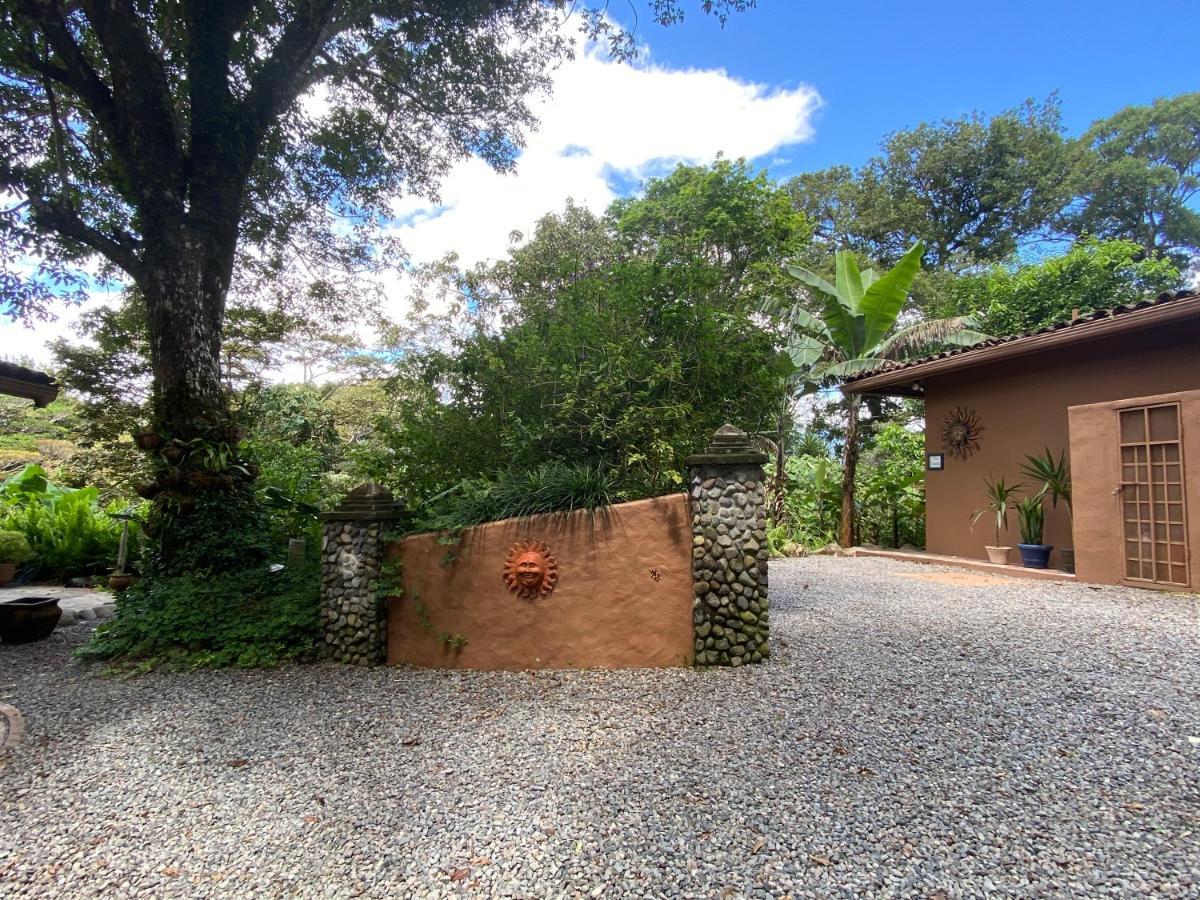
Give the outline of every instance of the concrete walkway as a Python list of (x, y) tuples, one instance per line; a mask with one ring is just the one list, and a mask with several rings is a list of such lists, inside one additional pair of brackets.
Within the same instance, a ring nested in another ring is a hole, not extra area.
[(74, 624), (79, 621), (89, 621), (109, 618), (114, 612), (114, 595), (107, 590), (37, 585), (25, 585), (17, 587), (10, 586), (0, 589), (0, 604), (23, 597), (54, 597), (59, 599), (59, 605), (63, 612), (58, 628)]

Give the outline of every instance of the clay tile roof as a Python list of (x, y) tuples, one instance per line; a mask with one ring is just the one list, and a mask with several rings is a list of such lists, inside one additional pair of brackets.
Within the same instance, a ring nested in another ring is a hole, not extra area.
[[(1061, 321), (1036, 330), (1015, 335), (990, 339), (968, 347), (957, 347), (915, 360), (890, 362), (871, 371), (862, 373), (846, 380), (842, 390), (852, 389), (864, 381), (863, 389), (884, 386), (883, 381), (890, 381), (893, 374), (899, 379), (909, 372), (916, 377), (932, 363), (960, 358), (964, 368), (974, 363), (974, 358), (990, 348), (1010, 345), (1015, 355), (1022, 349), (1022, 343), (1041, 343), (1042, 336), (1063, 332), (1064, 342), (1073, 341), (1076, 336), (1081, 339), (1097, 331), (1093, 324), (1106, 320), (1114, 320), (1131, 314), (1187, 301), (1196, 301), (1197, 312), (1200, 316), (1200, 291), (1183, 290), (1175, 292), (1167, 292), (1132, 303), (1094, 311), (1069, 321)], [(938, 365), (939, 372), (951, 367)]]
[(50, 375), (11, 363), (0, 361), (0, 393), (31, 399), (39, 406), (45, 406), (58, 395), (58, 386)]

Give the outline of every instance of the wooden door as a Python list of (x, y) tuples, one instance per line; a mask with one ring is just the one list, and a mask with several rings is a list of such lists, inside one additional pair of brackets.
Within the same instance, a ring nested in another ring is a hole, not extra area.
[(1178, 587), (1190, 585), (1187, 509), (1184, 473), (1184, 446), (1179, 402), (1118, 409), (1119, 423), (1120, 485), (1124, 555), (1124, 575), (1126, 579)]

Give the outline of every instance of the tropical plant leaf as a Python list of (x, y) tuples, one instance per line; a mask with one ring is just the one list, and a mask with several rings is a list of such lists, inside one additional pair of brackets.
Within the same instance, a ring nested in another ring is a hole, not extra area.
[(914, 279), (921, 267), (921, 260), (924, 250), (923, 244), (917, 242), (894, 267), (875, 281), (864, 292), (857, 306), (864, 322), (863, 352), (872, 352), (894, 325), (903, 307)]
[(796, 279), (824, 294), (836, 296), (837, 292), (835, 287), (823, 278), (803, 267), (792, 264), (786, 264), (785, 269)]
[(807, 370), (812, 368), (826, 352), (827, 344), (810, 335), (800, 334), (789, 340), (786, 351), (797, 370)]
[(864, 287), (859, 269), (852, 253), (848, 251), (837, 251), (835, 255), (836, 279), (837, 296), (853, 315), (860, 315), (860, 302), (864, 295)]
[(787, 315), (788, 323), (792, 329), (802, 331), (827, 341), (831, 339), (830, 333), (823, 320), (796, 303)]

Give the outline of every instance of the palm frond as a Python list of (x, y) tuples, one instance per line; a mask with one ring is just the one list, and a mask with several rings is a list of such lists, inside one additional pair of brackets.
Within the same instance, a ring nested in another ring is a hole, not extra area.
[(989, 335), (974, 330), (974, 321), (968, 317), (953, 317), (920, 322), (903, 328), (882, 342), (877, 350), (878, 355), (894, 360), (902, 359), (915, 353), (925, 353), (939, 346), (951, 346), (962, 347), (971, 346), (990, 339)]

